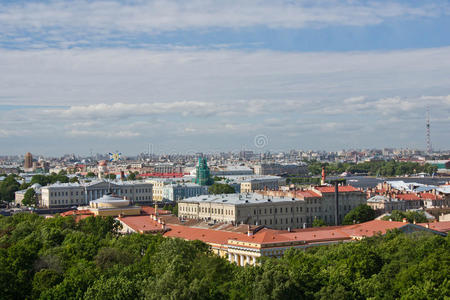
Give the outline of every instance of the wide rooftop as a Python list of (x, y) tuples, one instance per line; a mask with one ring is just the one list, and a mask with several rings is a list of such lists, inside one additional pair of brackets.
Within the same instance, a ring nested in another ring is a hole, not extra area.
[[(270, 202), (286, 202), (293, 201), (291, 197), (281, 197), (265, 196), (257, 193), (242, 194), (236, 193), (234, 194), (208, 195), (205, 195), (187, 198), (179, 202), (182, 203), (218, 203), (239, 205), (242, 204), (242, 205), (251, 203), (252, 204), (258, 204)], [(302, 200), (295, 199), (294, 201), (302, 201)]]

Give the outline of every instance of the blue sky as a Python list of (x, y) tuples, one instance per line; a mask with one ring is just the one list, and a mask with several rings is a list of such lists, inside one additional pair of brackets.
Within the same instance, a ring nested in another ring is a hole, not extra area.
[[(432, 139), (435, 149), (449, 149), (450, 142), (450, 1), (136, 1), (108, 1), (0, 1), (0, 153), (32, 152), (46, 154), (105, 152), (119, 150), (126, 155), (145, 151), (150, 143), (155, 152), (237, 151), (244, 148), (260, 151), (298, 149), (338, 150), (344, 148), (402, 147), (425, 148), (425, 105), (431, 105)], [(254, 146), (254, 136), (266, 135), (268, 144), (262, 149)]]

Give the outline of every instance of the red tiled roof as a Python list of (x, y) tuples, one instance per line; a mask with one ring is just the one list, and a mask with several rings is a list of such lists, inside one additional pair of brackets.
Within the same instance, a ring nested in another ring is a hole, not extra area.
[(432, 193), (421, 193), (420, 195), (422, 199), (433, 200), (438, 200), (442, 199), (442, 196), (436, 195)]
[(402, 200), (414, 201), (415, 200), (420, 200), (420, 199), (416, 194), (412, 193), (408, 193), (406, 194), (399, 194), (395, 195), (395, 198)]
[(368, 222), (353, 225), (343, 226), (341, 230), (351, 236), (355, 236), (362, 237), (362, 236), (369, 237), (378, 234), (385, 234), (389, 230), (398, 229), (410, 223), (391, 221), (377, 220), (373, 220)]
[(118, 220), (119, 220), (137, 232), (143, 233), (148, 232), (162, 232), (163, 230), (163, 225), (152, 219), (147, 215), (143, 215), (145, 216), (129, 216), (119, 217)]
[(90, 216), (91, 215), (95, 215), (89, 210), (69, 210), (71, 211), (67, 211), (59, 214), (61, 215), (60, 216), (64, 216), (81, 215), (86, 215)]
[(388, 230), (397, 229), (407, 225), (409, 223), (374, 220), (365, 223), (345, 226), (337, 226), (302, 229), (298, 229), (291, 232), (284, 230), (277, 230), (264, 228), (250, 236), (244, 233), (237, 233), (233, 232), (216, 230), (195, 228), (177, 225), (170, 225), (171, 230), (165, 233), (164, 236), (175, 237), (191, 240), (200, 240), (207, 243), (220, 244), (229, 244), (228, 240), (234, 240), (244, 242), (248, 242), (262, 245), (267, 244), (273, 244), (289, 242), (294, 242), (317, 243), (329, 241), (344, 240), (349, 240), (353, 237), (369, 237), (378, 234), (385, 234)]
[[(219, 245), (225, 247), (230, 246), (230, 241), (253, 243), (259, 245), (253, 247), (258, 247), (269, 244), (275, 244), (270, 247), (277, 247), (277, 244), (293, 242), (309, 244), (314, 243), (321, 243), (330, 241), (349, 240), (356, 237), (369, 237), (378, 234), (384, 234), (389, 230), (402, 228), (410, 223), (376, 220), (367, 222), (353, 225), (298, 229), (292, 231), (263, 228), (250, 236), (245, 232), (238, 232), (227, 230), (220, 230), (208, 228), (197, 228), (184, 225), (170, 224), (166, 224), (167, 231), (162, 234), (167, 237), (172, 237), (181, 238), (187, 240), (199, 240), (206, 243)], [(137, 232), (149, 232), (162, 231), (162, 225), (152, 219), (148, 216), (126, 216), (119, 219)], [(438, 223), (430, 223), (430, 228), (439, 231), (446, 232), (450, 230), (450, 222), (440, 222)], [(247, 245), (244, 247), (251, 247)]]
[[(322, 193), (334, 193), (335, 191), (335, 187), (333, 186), (317, 186), (314, 188)], [(353, 192), (358, 191), (360, 190), (350, 185), (347, 185), (343, 186), (339, 186), (338, 189), (339, 192)]]
[(285, 230), (281, 231), (282, 230), (263, 229), (251, 236), (245, 236), (238, 240), (240, 241), (251, 242), (260, 244), (264, 245), (265, 244), (281, 243), (292, 242), (305, 242), (303, 243), (319, 242), (337, 240), (341, 240), (350, 239), (350, 237), (342, 232), (336, 229), (331, 229), (326, 230), (315, 228), (317, 230), (304, 230), (306, 231), (299, 230), (291, 232)]
[(186, 175), (189, 175), (189, 173), (145, 173), (143, 174), (139, 174), (136, 176), (141, 177), (152, 177), (169, 178), (178, 178), (182, 177)]
[(296, 196), (299, 196), (303, 198), (315, 198), (320, 197), (322, 196), (313, 191), (309, 190), (305, 190), (303, 191), (296, 191)]
[(450, 232), (450, 221), (440, 221), (442, 222), (424, 223), (420, 223), (416, 224), (425, 227), (428, 225), (428, 228), (431, 229), (442, 232), (446, 233)]
[(171, 230), (164, 233), (164, 236), (171, 237), (175, 237), (184, 239), (189, 240), (199, 240), (208, 243), (219, 244), (223, 245), (228, 243), (228, 240), (236, 238), (239, 239), (247, 236), (246, 234), (226, 231), (207, 229), (196, 228), (179, 225), (168, 225)]

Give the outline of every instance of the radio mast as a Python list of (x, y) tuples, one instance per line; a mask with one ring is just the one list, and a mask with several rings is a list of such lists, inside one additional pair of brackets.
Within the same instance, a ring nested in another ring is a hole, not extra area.
[(429, 155), (432, 154), (432, 147), (430, 133), (430, 112), (429, 105), (427, 105), (426, 116), (426, 136), (427, 148), (427, 152)]

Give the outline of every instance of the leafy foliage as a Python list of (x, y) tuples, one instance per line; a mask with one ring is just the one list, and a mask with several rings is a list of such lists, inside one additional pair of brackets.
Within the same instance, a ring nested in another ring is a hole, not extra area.
[(36, 203), (37, 199), (35, 190), (32, 188), (28, 188), (24, 195), (24, 199), (22, 200), (22, 204), (24, 205), (28, 205), (28, 206), (32, 205), (36, 205)]
[(321, 175), (321, 167), (325, 167), (326, 173), (336, 175), (346, 172), (355, 173), (367, 173), (368, 175), (393, 176), (409, 175), (424, 172), (428, 174), (436, 173), (437, 167), (427, 163), (422, 165), (418, 163), (410, 162), (399, 162), (392, 160), (390, 161), (374, 161), (359, 163), (324, 163), (316, 161), (312, 161), (308, 163), (308, 171), (313, 175)]
[(326, 222), (323, 219), (319, 218), (315, 218), (313, 221), (312, 226), (315, 227), (322, 227), (327, 226)]
[(39, 175), (34, 175), (31, 180), (31, 184), (37, 183), (41, 185), (42, 186), (47, 186), (45, 185), (56, 183), (56, 182), (67, 183), (69, 182), (69, 177), (67, 177), (65, 172), (61, 170), (58, 174), (54, 173), (52, 173), (49, 175), (45, 175), (37, 174)]
[(346, 215), (344, 218), (343, 223), (344, 225), (348, 225), (353, 224), (353, 222), (357, 223), (361, 223), (369, 221), (375, 219), (376, 215), (376, 212), (369, 206), (365, 204), (361, 204), (353, 209), (348, 213)]
[(235, 189), (231, 186), (227, 184), (215, 183), (208, 188), (208, 192), (211, 194), (230, 194), (235, 193)]
[(13, 201), (15, 198), (15, 192), (19, 190), (20, 185), (16, 180), (14, 175), (9, 175), (1, 182), (0, 183), (0, 200), (8, 201), (9, 202)]
[(357, 242), (311, 248), (307, 251), (289, 249), (282, 258), (263, 258), (258, 266), (239, 267), (212, 253), (207, 245), (201, 242), (164, 238), (159, 235), (146, 235), (134, 234), (121, 236), (116, 233), (120, 226), (113, 218), (91, 217), (76, 222), (72, 216), (45, 219), (34, 214), (18, 214), (11, 217), (0, 217), (0, 291), (2, 299), (258, 299), (442, 299), (450, 297), (450, 238), (423, 233), (405, 234), (395, 231), (389, 232), (384, 236), (377, 236)]
[(405, 219), (410, 223), (416, 222), (419, 223), (426, 223), (427, 219), (424, 213), (423, 212), (415, 211), (403, 211), (393, 210), (389, 216), (385, 216), (382, 218), (383, 220), (402, 221)]
[(168, 210), (169, 211), (173, 214), (177, 216), (178, 216), (178, 204), (173, 205), (165, 204), (163, 208), (164, 210)]

